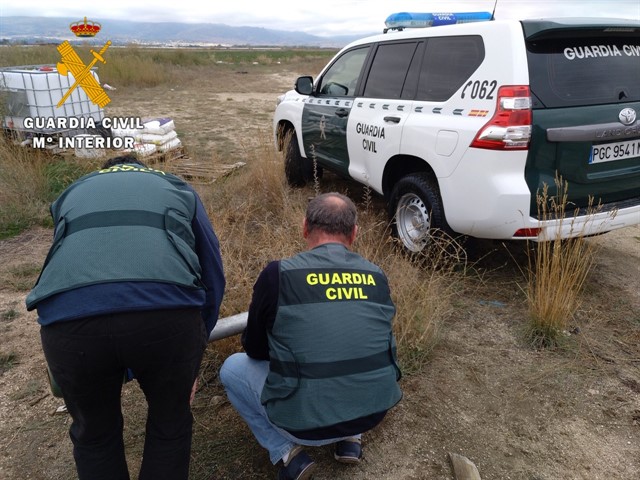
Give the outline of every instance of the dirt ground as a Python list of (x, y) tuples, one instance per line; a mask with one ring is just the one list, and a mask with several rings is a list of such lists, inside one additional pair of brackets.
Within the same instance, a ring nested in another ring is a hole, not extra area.
[[(476, 465), (483, 480), (636, 480), (640, 478), (640, 226), (590, 239), (601, 246), (597, 262), (584, 294), (586, 299), (567, 335), (567, 349), (536, 352), (522, 343), (520, 333), (526, 319), (525, 298), (517, 284), (521, 280), (519, 246), (486, 242), (476, 266), (478, 274), (468, 277), (455, 303), (455, 314), (443, 325), (442, 337), (424, 370), (402, 379), (404, 398), (379, 427), (364, 436), (365, 457), (359, 466), (342, 466), (332, 460), (329, 446), (311, 451), (319, 466), (315, 479), (453, 480), (449, 453), (464, 455)], [(75, 473), (68, 434), (69, 416), (55, 411), (63, 402), (49, 393), (35, 312), (25, 311), (24, 299), (48, 249), (51, 231), (39, 227), (0, 244), (0, 355), (15, 354), (13, 361), (3, 360), (0, 374), (0, 480), (45, 479), (74, 479)], [(142, 93), (120, 89), (113, 92), (107, 115), (173, 117), (181, 141), (202, 164), (241, 161), (247, 149), (268, 137), (276, 95), (291, 87), (296, 75), (312, 72), (276, 66), (227, 67), (225, 74), (188, 75), (171, 88), (156, 88)], [(276, 470), (227, 401), (215, 374), (221, 363), (238, 345), (236, 338), (210, 345), (193, 408), (195, 419), (192, 480), (275, 478)], [(139, 462), (144, 436), (144, 401), (134, 381), (123, 387), (127, 445), (130, 464)]]

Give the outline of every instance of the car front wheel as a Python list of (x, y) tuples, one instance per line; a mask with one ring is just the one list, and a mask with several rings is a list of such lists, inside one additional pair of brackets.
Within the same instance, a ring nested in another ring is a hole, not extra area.
[(300, 150), (296, 133), (294, 130), (289, 130), (285, 135), (283, 139), (283, 147), (286, 179), (289, 185), (293, 187), (302, 187), (314, 179), (314, 173), (313, 162), (309, 159), (302, 156)]

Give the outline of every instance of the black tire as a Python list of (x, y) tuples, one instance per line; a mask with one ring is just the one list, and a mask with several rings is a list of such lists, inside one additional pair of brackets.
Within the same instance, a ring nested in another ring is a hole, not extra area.
[(284, 159), (285, 165), (285, 174), (288, 184), (293, 187), (302, 187), (314, 179), (314, 171), (313, 162), (309, 159), (302, 156), (300, 152), (297, 136), (294, 130), (287, 132), (282, 140), (283, 144)]
[(421, 173), (406, 175), (394, 186), (389, 203), (389, 214), (393, 222), (394, 234), (400, 239), (407, 250), (413, 253), (419, 253), (435, 238), (442, 233), (450, 234), (451, 232), (446, 222), (444, 211), (437, 184), (425, 174)]

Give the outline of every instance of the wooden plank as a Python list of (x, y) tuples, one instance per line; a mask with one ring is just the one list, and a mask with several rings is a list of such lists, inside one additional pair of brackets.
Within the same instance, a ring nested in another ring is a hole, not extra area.
[(146, 163), (167, 163), (179, 159), (188, 157), (185, 149), (182, 145), (178, 147), (162, 151), (157, 150), (157, 151), (149, 155), (140, 157), (140, 159)]
[(173, 161), (168, 163), (167, 167), (167, 171), (182, 177), (188, 181), (196, 183), (203, 183), (207, 184), (212, 183), (218, 179), (226, 176), (245, 166), (246, 162), (236, 162), (235, 164), (215, 165), (203, 165), (187, 158), (179, 161)]
[(481, 480), (479, 473), (476, 466), (467, 458), (461, 455), (453, 453), (449, 453), (449, 457), (453, 467), (454, 472), (454, 476), (456, 480)]

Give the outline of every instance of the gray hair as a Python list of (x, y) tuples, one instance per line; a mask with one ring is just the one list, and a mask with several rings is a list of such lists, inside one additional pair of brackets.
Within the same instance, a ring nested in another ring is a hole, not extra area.
[(354, 228), (357, 224), (357, 211), (353, 202), (346, 196), (336, 192), (332, 192), (319, 195), (311, 199), (307, 207), (305, 219), (309, 234), (315, 230), (319, 230), (329, 234), (349, 236), (352, 234)]

